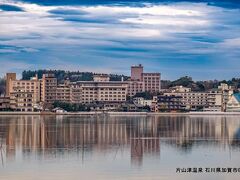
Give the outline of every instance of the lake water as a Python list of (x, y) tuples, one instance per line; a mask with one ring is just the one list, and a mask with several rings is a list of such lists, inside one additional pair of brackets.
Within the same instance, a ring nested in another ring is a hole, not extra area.
[[(172, 180), (179, 179), (183, 180), (214, 179), (218, 180), (225, 179), (229, 180), (233, 179), (240, 180), (240, 117), (236, 116), (130, 116), (108, 116), (104, 115), (94, 116), (15, 116), (0, 116), (0, 180), (64, 180), (87, 179), (100, 179), (104, 180), (113, 179), (161, 179)], [(198, 172), (193, 172), (196, 167)]]

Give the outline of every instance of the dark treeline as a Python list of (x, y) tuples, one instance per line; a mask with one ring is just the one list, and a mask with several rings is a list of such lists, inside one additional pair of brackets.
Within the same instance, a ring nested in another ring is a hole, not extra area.
[(233, 78), (230, 80), (223, 80), (221, 81), (217, 80), (199, 81), (193, 81), (191, 77), (185, 76), (173, 81), (165, 80), (162, 81), (162, 89), (167, 89), (171, 87), (176, 86), (183, 85), (181, 86), (187, 87), (192, 89), (192, 91), (205, 91), (216, 88), (222, 83), (225, 83), (231, 86), (235, 87), (235, 89), (236, 89), (240, 88), (240, 78)]
[[(63, 81), (67, 79), (68, 79), (72, 82), (77, 81), (92, 81), (93, 79), (93, 75), (96, 73), (90, 72), (70, 71), (58, 70), (37, 70), (35, 71), (30, 70), (26, 71), (23, 71), (22, 74), (22, 78), (23, 80), (27, 80), (36, 75), (37, 74), (39, 78), (42, 78), (42, 75), (45, 73), (53, 73), (57, 79), (59, 83), (65, 82)], [(114, 74), (110, 74), (110, 81), (121, 81), (122, 76), (126, 81), (129, 77), (127, 76)]]
[(0, 78), (0, 95), (3, 94), (4, 94), (5, 90), (5, 84), (6, 82), (4, 78)]

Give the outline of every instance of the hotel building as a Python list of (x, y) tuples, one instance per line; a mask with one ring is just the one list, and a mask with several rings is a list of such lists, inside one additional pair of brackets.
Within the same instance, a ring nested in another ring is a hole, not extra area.
[[(10, 99), (10, 104), (18, 111), (33, 111), (34, 107), (41, 102), (40, 101), (40, 82), (37, 76), (35, 77), (34, 77), (29, 80), (10, 80), (10, 81), (8, 84), (7, 82), (8, 88), (5, 89), (9, 89)], [(11, 73), (11, 77), (13, 74), (14, 73)]]
[(71, 94), (70, 81), (69, 82), (68, 80), (63, 83), (65, 84), (61, 84), (57, 85), (56, 90), (56, 100), (62, 102), (71, 102), (71, 97), (70, 99)]
[(181, 92), (178, 91), (174, 92), (164, 93), (164, 95), (169, 96), (179, 96), (183, 98), (181, 100), (183, 104), (185, 106), (187, 110), (195, 110), (204, 109), (202, 108), (207, 107), (208, 97), (208, 93), (202, 92)]
[(71, 102), (73, 103), (77, 103), (88, 104), (96, 102), (125, 102), (126, 100), (128, 83), (127, 82), (117, 81), (109, 81), (109, 76), (107, 75), (94, 75), (94, 81), (80, 81), (72, 83), (71, 84)]
[(222, 83), (218, 88), (207, 92), (192, 92), (190, 88), (186, 88), (182, 86), (178, 86), (170, 88), (171, 92), (165, 93), (163, 94), (169, 96), (173, 95), (182, 97), (182, 101), (187, 110), (193, 110), (214, 111), (226, 111), (226, 108), (228, 100), (229, 100), (233, 93), (233, 91), (232, 87), (227, 85), (227, 84)]
[(161, 80), (160, 73), (143, 73), (142, 76), (142, 80), (144, 84), (144, 91), (154, 93), (160, 92), (161, 86)]
[(143, 92), (157, 93), (160, 92), (161, 88), (161, 74), (159, 73), (144, 73), (143, 70), (143, 66), (141, 64), (137, 65), (131, 66), (131, 77), (129, 81), (128, 82), (128, 95), (132, 97), (133, 96), (138, 93)]
[(48, 106), (49, 105), (53, 103), (55, 100), (56, 102), (56, 98), (57, 82), (57, 78), (55, 78), (54, 74), (43, 74), (43, 76), (41, 80), (41, 101), (45, 103), (44, 104)]
[(132, 81), (128, 81), (128, 95), (132, 97), (133, 96), (137, 94), (138, 93), (144, 92), (144, 83), (141, 81), (136, 81), (130, 80)]

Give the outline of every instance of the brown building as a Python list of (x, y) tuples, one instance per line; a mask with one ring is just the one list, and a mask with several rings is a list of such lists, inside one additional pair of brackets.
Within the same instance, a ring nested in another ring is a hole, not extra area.
[(6, 92), (5, 96), (10, 96), (10, 92), (12, 91), (12, 83), (11, 82), (15, 80), (16, 80), (16, 73), (7, 73), (6, 76)]
[(138, 65), (131, 66), (131, 80), (135, 80), (140, 81), (142, 80), (143, 66), (140, 64)]
[(148, 92), (155, 93), (160, 92), (161, 88), (161, 74), (159, 73), (144, 73), (143, 71), (143, 67), (140, 63), (139, 65), (133, 66), (131, 66), (131, 78), (129, 82), (128, 80), (128, 95), (130, 96), (134, 96), (136, 93), (141, 92)]
[(43, 74), (43, 76), (41, 80), (41, 101), (45, 103), (44, 104), (48, 105), (53, 103), (56, 99), (57, 82), (57, 78), (55, 78), (54, 74)]

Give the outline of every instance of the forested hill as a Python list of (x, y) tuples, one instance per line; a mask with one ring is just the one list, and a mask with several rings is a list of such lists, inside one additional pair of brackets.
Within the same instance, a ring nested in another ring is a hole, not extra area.
[[(62, 83), (65, 79), (69, 79), (71, 81), (89, 81), (93, 80), (93, 75), (96, 73), (90, 72), (85, 72), (73, 71), (55, 70), (36, 70), (34, 71), (30, 70), (26, 70), (22, 72), (22, 78), (23, 80), (27, 80), (33, 77), (37, 74), (39, 78), (42, 78), (42, 75), (45, 73), (53, 73), (57, 79), (59, 83)], [(110, 81), (121, 81), (122, 76), (124, 79), (125, 80), (129, 78), (129, 77), (124, 75), (110, 74)]]

